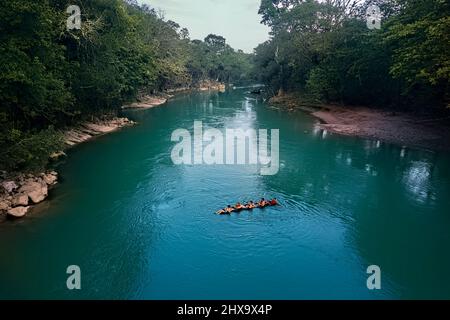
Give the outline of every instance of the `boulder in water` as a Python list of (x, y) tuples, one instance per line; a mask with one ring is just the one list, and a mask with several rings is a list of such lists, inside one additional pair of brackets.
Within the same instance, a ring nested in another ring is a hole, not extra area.
[(25, 216), (28, 211), (30, 207), (15, 207), (17, 208), (12, 208), (8, 210), (8, 216), (15, 218), (21, 218)]
[(43, 175), (43, 179), (46, 184), (49, 185), (55, 185), (57, 182), (58, 177), (56, 173), (54, 175), (54, 172), (50, 172), (52, 173), (45, 174)]
[(47, 184), (43, 181), (35, 182), (36, 181), (32, 181), (28, 180), (19, 190), (19, 192), (23, 193), (28, 195), (28, 196), (32, 201), (32, 202), (36, 204), (42, 202), (48, 195), (48, 188)]
[(13, 197), (11, 204), (12, 207), (24, 206), (28, 206), (29, 198), (27, 194), (22, 193), (14, 196)]

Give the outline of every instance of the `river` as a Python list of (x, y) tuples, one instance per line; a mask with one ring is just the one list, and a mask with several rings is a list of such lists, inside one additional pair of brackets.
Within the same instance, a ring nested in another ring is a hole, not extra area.
[[(385, 299), (450, 298), (450, 154), (404, 148), (375, 141), (335, 135), (315, 129), (316, 119), (302, 112), (289, 113), (270, 107), (242, 89), (222, 93), (196, 93), (177, 96), (164, 106), (144, 111), (131, 111), (126, 114), (140, 124), (75, 147), (58, 169), (63, 180), (51, 193), (50, 199), (26, 219), (0, 224), (0, 298), (85, 299)], [(195, 120), (202, 120), (205, 125), (215, 128), (231, 127), (280, 129), (280, 170), (276, 176), (264, 176), (248, 165), (174, 165), (170, 156), (172, 148), (171, 133), (178, 128), (192, 129)], [(282, 206), (227, 216), (214, 215), (215, 210), (237, 201), (257, 200), (261, 197), (278, 197)], [(81, 269), (81, 290), (69, 291), (66, 286), (66, 267), (77, 264)], [(381, 290), (368, 290), (366, 283), (370, 264), (381, 268)]]

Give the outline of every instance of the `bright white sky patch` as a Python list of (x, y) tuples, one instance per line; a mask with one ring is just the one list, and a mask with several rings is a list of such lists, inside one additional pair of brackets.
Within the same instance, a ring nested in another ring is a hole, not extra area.
[(141, 4), (146, 3), (152, 7), (162, 9), (165, 13), (166, 19), (176, 21), (180, 26), (188, 28), (192, 39), (203, 39), (210, 33), (221, 35), (227, 39), (227, 43), (236, 49), (241, 49), (250, 54), (256, 46), (269, 38), (268, 34), (269, 30), (266, 26), (260, 24), (261, 17), (258, 14), (260, 0), (137, 0)]

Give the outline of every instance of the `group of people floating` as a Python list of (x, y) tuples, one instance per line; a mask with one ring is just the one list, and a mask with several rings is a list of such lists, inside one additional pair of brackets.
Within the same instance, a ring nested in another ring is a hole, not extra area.
[(227, 207), (216, 212), (219, 215), (227, 214), (231, 214), (233, 212), (238, 212), (244, 210), (252, 210), (256, 208), (264, 208), (270, 206), (276, 206), (279, 204), (276, 198), (272, 199), (273, 200), (268, 201), (263, 198), (258, 202), (256, 203), (252, 201), (250, 201), (246, 204), (242, 204), (239, 202), (234, 206), (228, 205)]

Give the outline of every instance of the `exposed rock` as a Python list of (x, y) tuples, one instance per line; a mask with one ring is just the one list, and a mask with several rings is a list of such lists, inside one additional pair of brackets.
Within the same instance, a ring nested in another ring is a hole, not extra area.
[(214, 81), (208, 80), (206, 81), (204, 81), (200, 82), (199, 87), (198, 89), (201, 91), (214, 91), (225, 92), (226, 90), (226, 85), (222, 83)]
[(65, 133), (65, 140), (66, 144), (71, 145), (71, 146), (74, 145), (81, 143), (90, 139), (91, 137), (92, 139), (92, 135), (84, 133), (80, 130), (77, 130), (73, 129), (68, 131)]
[[(37, 204), (43, 201), (47, 198), (49, 188), (57, 183), (58, 177), (58, 173), (54, 171), (43, 173), (36, 175), (23, 173), (8, 177), (8, 173), (0, 170), (0, 214), (6, 214), (12, 217), (24, 217), (33, 204)], [(73, 128), (64, 133), (66, 144), (73, 145), (89, 140), (95, 136), (111, 132), (126, 126), (134, 125), (136, 123), (126, 118), (112, 118), (108, 116), (103, 119), (82, 124), (77, 128)], [(50, 155), (50, 160), (56, 160), (67, 155), (62, 151)], [(11, 181), (2, 181), (6, 179), (11, 179)]]
[(129, 105), (122, 106), (122, 109), (147, 109), (155, 107), (166, 103), (168, 100), (167, 98), (158, 96), (149, 96), (147, 95), (138, 100), (140, 101)]
[(226, 91), (226, 85), (224, 84), (219, 84), (217, 88), (221, 93), (227, 92)]
[(29, 201), (28, 195), (23, 193), (21, 194), (19, 194), (13, 197), (11, 205), (13, 207), (23, 206), (27, 206)]
[(167, 98), (171, 98), (174, 96), (170, 94), (173, 93), (174, 93), (186, 91), (190, 90), (191, 88), (187, 86), (188, 87), (182, 87), (167, 89), (164, 91), (167, 93), (169, 93), (165, 95), (169, 97)]
[(0, 212), (5, 211), (7, 211), (11, 206), (11, 201), (7, 199), (0, 199)]
[(48, 195), (48, 189), (47, 185), (43, 186), (41, 188), (34, 191), (28, 194), (29, 198), (36, 204), (41, 202), (46, 199), (46, 198)]
[(66, 153), (62, 151), (58, 151), (60, 152), (56, 152), (50, 155), (50, 160), (54, 161), (58, 161), (60, 159), (64, 157), (67, 157)]
[(80, 127), (67, 131), (64, 135), (66, 145), (72, 146), (89, 140), (95, 136), (112, 132), (120, 128), (127, 126), (133, 125), (135, 123), (126, 118), (115, 118), (107, 120), (92, 122), (83, 123)]
[[(39, 203), (46, 199), (48, 195), (48, 186), (51, 186), (57, 183), (58, 173), (54, 171), (51, 171), (46, 173), (41, 173), (37, 175), (27, 174), (20, 174), (15, 177), (15, 181), (11, 181), (5, 182), (6, 190), (11, 190), (11, 193), (2, 192), (2, 188), (0, 188), (0, 214), (5, 214), (8, 216), (18, 218), (24, 217), (31, 207), (30, 205)], [(4, 186), (1, 183), (0, 186)]]
[(24, 217), (29, 210), (30, 207), (15, 207), (17, 208), (12, 208), (7, 211), (8, 215), (15, 218), (20, 218)]
[(43, 181), (48, 185), (55, 185), (57, 182), (58, 177), (57, 174), (48, 173), (43, 176)]
[(117, 129), (119, 127), (115, 125), (105, 125), (90, 123), (86, 123), (88, 124), (84, 124), (84, 126), (94, 132), (103, 133), (107, 133)]
[(18, 188), (18, 185), (13, 181), (6, 181), (2, 183), (2, 186), (5, 191), (6, 190), (7, 193), (11, 193), (12, 192)]
[(42, 202), (48, 195), (48, 187), (46, 183), (42, 181), (41, 182), (37, 182), (28, 180), (19, 190), (19, 192), (23, 193), (28, 195), (28, 196), (32, 201), (32, 202), (36, 204)]

